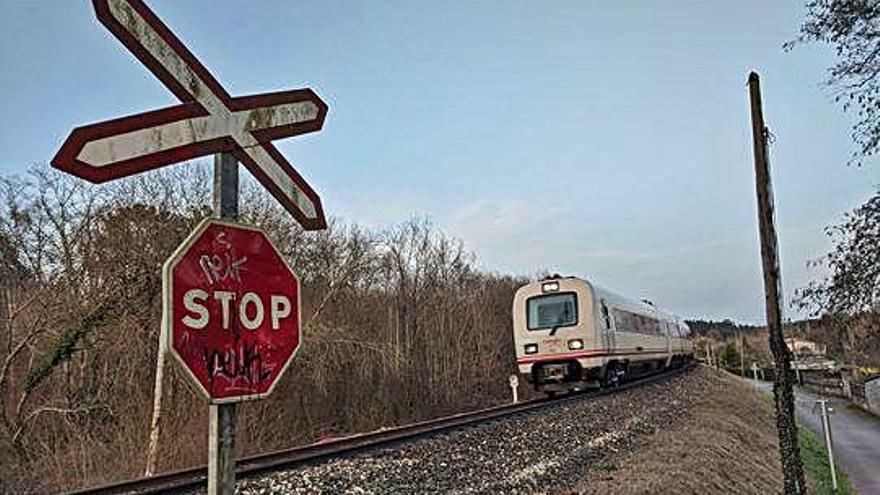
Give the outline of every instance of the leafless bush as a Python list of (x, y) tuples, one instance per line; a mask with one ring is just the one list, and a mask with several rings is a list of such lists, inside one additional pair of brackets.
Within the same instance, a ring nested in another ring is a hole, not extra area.
[[(11, 492), (59, 490), (141, 475), (149, 426), (161, 308), (161, 264), (209, 210), (209, 168), (180, 168), (123, 181), (111, 187), (94, 187), (43, 168), (22, 177), (5, 177), (0, 184), (0, 418), (0, 489)], [(508, 394), (505, 378), (515, 362), (509, 334), (512, 292), (521, 280), (479, 272), (463, 246), (423, 220), (414, 219), (380, 233), (332, 219), (326, 232), (304, 232), (269, 196), (247, 181), (240, 198), (243, 221), (263, 227), (303, 281), (304, 346), (271, 399), (239, 407), (238, 447), (243, 454), (416, 420), (500, 401)], [(206, 408), (174, 365), (166, 376), (159, 447), (160, 471), (204, 463), (206, 447)]]

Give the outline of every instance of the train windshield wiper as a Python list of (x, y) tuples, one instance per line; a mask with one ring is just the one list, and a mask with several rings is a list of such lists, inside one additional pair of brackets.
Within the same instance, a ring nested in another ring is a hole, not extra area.
[(560, 325), (556, 325), (556, 326), (551, 327), (551, 332), (550, 330), (549, 336), (554, 336), (560, 327)]

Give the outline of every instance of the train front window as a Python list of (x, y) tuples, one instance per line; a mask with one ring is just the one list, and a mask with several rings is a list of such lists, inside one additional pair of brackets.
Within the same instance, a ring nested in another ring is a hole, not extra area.
[(527, 304), (527, 317), (529, 330), (537, 330), (576, 325), (578, 317), (576, 295), (573, 293), (561, 293), (557, 294), (539, 296), (528, 299)]

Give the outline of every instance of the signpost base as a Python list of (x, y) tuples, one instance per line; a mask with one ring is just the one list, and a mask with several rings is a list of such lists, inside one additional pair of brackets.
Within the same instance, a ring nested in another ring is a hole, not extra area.
[(208, 480), (208, 495), (233, 495), (235, 491), (235, 430), (236, 404), (209, 405), (209, 411)]

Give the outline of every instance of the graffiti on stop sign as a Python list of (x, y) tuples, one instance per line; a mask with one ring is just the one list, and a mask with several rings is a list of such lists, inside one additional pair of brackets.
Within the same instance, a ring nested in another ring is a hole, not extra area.
[(166, 263), (164, 277), (166, 345), (184, 366), (196, 386), (214, 403), (230, 402), (264, 397), (270, 393), (300, 345), (299, 281), (263, 232), (258, 229), (226, 221), (210, 219), (201, 223)]
[(221, 254), (204, 254), (199, 259), (199, 263), (210, 284), (216, 281), (221, 281), (228, 278), (240, 282), (240, 273), (248, 257), (239, 257), (235, 251), (234, 247), (225, 239), (225, 233), (221, 232), (215, 242), (223, 251)]

